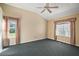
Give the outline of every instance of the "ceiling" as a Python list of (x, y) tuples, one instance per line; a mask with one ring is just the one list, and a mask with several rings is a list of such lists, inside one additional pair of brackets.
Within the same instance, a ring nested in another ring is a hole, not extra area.
[(52, 13), (50, 13), (47, 11), (46, 11), (42, 13), (40, 12), (44, 9), (40, 9), (36, 7), (42, 7), (46, 4), (44, 3), (9, 3), (7, 4), (15, 7), (22, 8), (22, 9), (31, 11), (36, 13), (40, 15), (45, 19), (48, 20), (52, 19), (56, 19), (56, 18), (64, 16), (69, 15), (76, 13), (78, 13), (79, 11), (79, 4), (77, 3), (50, 3), (50, 6), (59, 6), (59, 8), (55, 9), (51, 9), (52, 11)]

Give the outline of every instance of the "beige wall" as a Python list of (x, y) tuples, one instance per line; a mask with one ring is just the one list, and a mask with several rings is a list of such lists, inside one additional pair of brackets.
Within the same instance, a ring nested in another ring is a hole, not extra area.
[(48, 26), (47, 33), (47, 37), (51, 39), (54, 39), (54, 21), (52, 20), (50, 20), (46, 23), (48, 24), (47, 28)]
[[(76, 46), (79, 46), (79, 14), (74, 14), (74, 15), (62, 16), (62, 17), (55, 20), (62, 20), (70, 18), (75, 17), (77, 18), (76, 23)], [(52, 22), (53, 20), (53, 24), (54, 23), (53, 19), (48, 21), (49, 25), (48, 23), (49, 27), (48, 25), (48, 37), (50, 38), (54, 38), (54, 34), (53, 36), (54, 32), (54, 28), (52, 23), (49, 22)], [(69, 42), (68, 39), (70, 38), (65, 38), (63, 39), (64, 38), (59, 36), (60, 39), (61, 37), (61, 40), (58, 40), (64, 42), (64, 41), (68, 43)], [(50, 34), (50, 32), (51, 32), (51, 33)]]
[(21, 35), (20, 33), (21, 43), (25, 43), (28, 42), (42, 39), (46, 38), (46, 22), (42, 17), (35, 13), (28, 11), (17, 8), (3, 4), (0, 6), (2, 6), (4, 14), (5, 15), (13, 17), (17, 17), (20, 18), (21, 26), (20, 24), (21, 30)]

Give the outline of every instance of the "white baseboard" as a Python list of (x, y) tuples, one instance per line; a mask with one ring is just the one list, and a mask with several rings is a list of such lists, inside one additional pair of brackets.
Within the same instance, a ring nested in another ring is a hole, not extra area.
[(79, 45), (78, 44), (74, 45), (79, 47)]
[(20, 45), (22, 43), (26, 43), (34, 41), (42, 40), (46, 38), (38, 38), (40, 39), (36, 39), (32, 40), (34, 39), (23, 42), (20, 42)]

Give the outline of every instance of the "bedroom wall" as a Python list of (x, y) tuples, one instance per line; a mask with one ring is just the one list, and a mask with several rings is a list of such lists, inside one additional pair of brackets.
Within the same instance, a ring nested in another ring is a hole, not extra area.
[(54, 40), (54, 21), (52, 20), (50, 20), (47, 22), (48, 26), (47, 33), (47, 37)]
[[(78, 14), (73, 14), (74, 15), (62, 16), (61, 18), (58, 18), (56, 20), (64, 20), (64, 19), (68, 19), (68, 18), (76, 17), (76, 23), (75, 24), (77, 25), (75, 26), (76, 27), (76, 46), (79, 46), (79, 13)], [(48, 21), (49, 24), (48, 24), (49, 26), (48, 26), (48, 36), (49, 38), (54, 38), (54, 35), (53, 34), (54, 34), (54, 27), (53, 26), (54, 25), (54, 20), (52, 19)], [(68, 40), (68, 38), (64, 38), (64, 42), (67, 42), (67, 41), (69, 42)], [(62, 39), (63, 37), (60, 37), (62, 42), (63, 41), (63, 39)], [(50, 23), (52, 21), (52, 23)], [(50, 31), (51, 33), (49, 33)], [(50, 26), (50, 25), (52, 25)], [(53, 23), (53, 24), (52, 24)]]
[(30, 11), (28, 11), (14, 7), (4, 4), (1, 4), (1, 5), (3, 9), (4, 15), (5, 15), (13, 17), (20, 18), (20, 24), (21, 22), (20, 27), (21, 27), (20, 30), (21, 30), (20, 37), (21, 38), (20, 42), (23, 43), (30, 42), (31, 41), (40, 40), (46, 38), (46, 21), (39, 15)]

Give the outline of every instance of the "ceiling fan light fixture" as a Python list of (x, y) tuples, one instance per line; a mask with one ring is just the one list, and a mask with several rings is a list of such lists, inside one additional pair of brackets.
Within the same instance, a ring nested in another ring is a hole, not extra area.
[(50, 6), (49, 7), (49, 3), (46, 3), (44, 7), (37, 7), (40, 8), (45, 8), (40, 12), (42, 13), (46, 10), (50, 13), (51, 13), (53, 12), (49, 9), (54, 8), (58, 8), (58, 6), (52, 6), (54, 7)]

